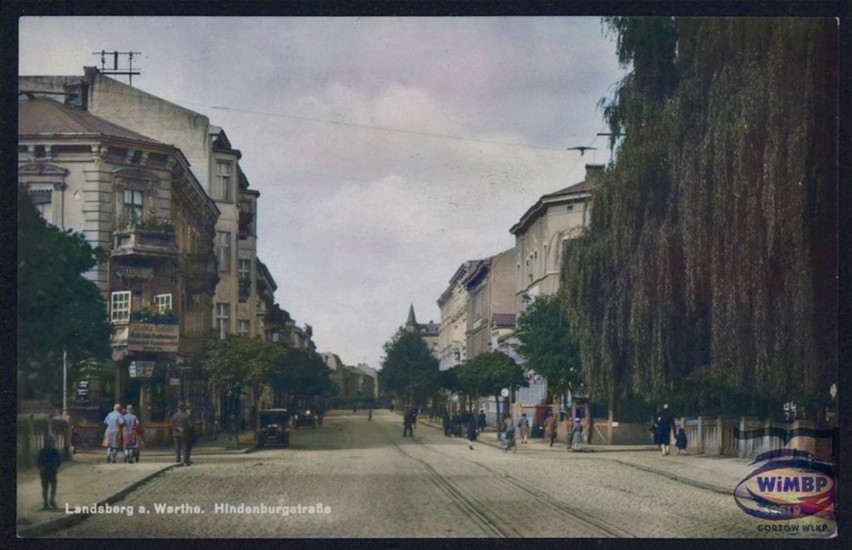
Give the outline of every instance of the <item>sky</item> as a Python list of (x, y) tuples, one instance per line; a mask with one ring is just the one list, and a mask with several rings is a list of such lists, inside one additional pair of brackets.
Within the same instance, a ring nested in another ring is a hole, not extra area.
[[(384, 345), (405, 322), (412, 303), (419, 322), (441, 322), (437, 300), (462, 262), (495, 255), (515, 246), (509, 230), (541, 196), (583, 180), (586, 163), (607, 163), (610, 158), (607, 138), (596, 134), (608, 131), (598, 104), (625, 75), (615, 56), (615, 44), (597, 17), (328, 18), (324, 17), (56, 17), (22, 17), (19, 22), (19, 74), (24, 75), (82, 75), (84, 66), (100, 66), (99, 50), (142, 52), (133, 59), (142, 74), (133, 78), (133, 86), (208, 116), (212, 124), (222, 127), (242, 156), (240, 164), (252, 188), (260, 192), (258, 208), (258, 254), (277, 282), (276, 301), (302, 326), (311, 324), (318, 351), (337, 353), (346, 364), (380, 367)], [(569, 147), (596, 146), (583, 155)]]

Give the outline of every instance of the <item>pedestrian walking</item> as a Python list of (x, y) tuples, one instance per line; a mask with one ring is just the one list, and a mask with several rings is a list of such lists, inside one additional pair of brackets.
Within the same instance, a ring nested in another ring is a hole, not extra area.
[(368, 421), (370, 421), (372, 420), (373, 410), (371, 406), (368, 410)]
[(591, 410), (587, 408), (586, 413), (584, 420), (584, 428), (586, 444), (591, 445), (593, 436), (594, 420), (591, 413)]
[(178, 406), (178, 410), (171, 418), (171, 428), (175, 449), (175, 463), (181, 463), (186, 466), (190, 465), (188, 453), (188, 442), (190, 426), (190, 417), (186, 411), (186, 404), (182, 402)]
[(522, 413), (522, 415), (517, 424), (519, 434), (521, 438), (521, 444), (528, 444), (528, 438), (530, 430), (530, 425), (526, 413)]
[(480, 408), (479, 414), (477, 420), (477, 426), (480, 433), (482, 433), (487, 424), (487, 418), (484, 410)]
[(557, 421), (556, 416), (552, 414), (548, 414), (544, 421), (544, 433), (547, 440), (549, 440), (549, 446), (553, 447), (555, 440), (557, 436)]
[(663, 457), (670, 454), (670, 444), (674, 426), (673, 416), (669, 407), (669, 403), (666, 401), (663, 406), (657, 417), (657, 442), (660, 446)]
[(513, 419), (511, 415), (507, 415), (504, 420), (504, 430), (502, 433), (502, 437), (505, 443), (504, 451), (511, 449), (516, 453), (515, 425), (514, 427)]
[(187, 402), (186, 407), (186, 412), (189, 416), (187, 439), (187, 444), (186, 461), (187, 465), (192, 463), (191, 460), (191, 456), (192, 450), (196, 442), (196, 434), (195, 419), (192, 414), (192, 407), (191, 403)]
[(403, 422), (404, 426), (403, 437), (410, 436), (408, 437), (413, 437), (414, 414), (413, 409), (409, 408), (405, 412), (403, 416)]
[(137, 416), (135, 416), (133, 406), (128, 404), (124, 415), (123, 438), (124, 463), (138, 463), (140, 458), (140, 453), (142, 445), (142, 427)]
[(468, 445), (471, 450), (475, 449), (472, 445), (473, 442), (477, 440), (478, 424), (475, 418), (471, 415), (467, 428), (467, 436), (469, 441)]
[(115, 463), (118, 450), (123, 448), (123, 435), (122, 430), (124, 422), (123, 416), (121, 412), (121, 404), (115, 403), (112, 411), (105, 417), (104, 422), (106, 426), (103, 442), (103, 446), (107, 448), (108, 454), (107, 459), (108, 463)]
[(45, 439), (44, 446), (39, 452), (37, 456), (37, 466), (41, 480), (43, 503), (43, 510), (47, 510), (51, 508), (56, 509), (57, 507), (55, 500), (58, 482), (57, 479), (57, 473), (62, 461), (61, 455), (55, 447), (55, 441), (53, 436), (49, 435)]
[(574, 450), (580, 450), (582, 442), (583, 425), (579, 417), (575, 417), (572, 424), (572, 429), (571, 431), (572, 435), (571, 448)]
[(676, 446), (678, 450), (678, 455), (686, 454), (686, 449), (688, 444), (688, 440), (685, 432), (683, 427), (679, 427), (677, 432), (676, 439)]
[(441, 415), (442, 422), (442, 426), (444, 433), (445, 438), (450, 436), (450, 418), (448, 412), (446, 408), (442, 408)]

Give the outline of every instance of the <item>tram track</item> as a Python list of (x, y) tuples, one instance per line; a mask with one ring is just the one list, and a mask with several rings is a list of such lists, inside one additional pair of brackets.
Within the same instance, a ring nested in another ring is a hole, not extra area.
[(463, 514), (479, 526), (487, 535), (504, 538), (517, 538), (523, 535), (510, 526), (501, 525), (500, 521), (489, 513), (486, 506), (477, 500), (465, 494), (457, 485), (438, 473), (428, 462), (407, 452), (388, 434), (388, 439), (393, 448), (401, 455), (417, 463), (427, 472), (429, 480), (451, 498), (453, 503), (458, 507)]
[[(450, 457), (440, 450), (433, 448), (433, 444), (418, 437), (412, 440), (419, 448), (435, 454), (444, 459), (460, 460), (475, 466), (488, 474), (489, 478), (496, 481), (512, 491), (522, 493), (533, 500), (535, 509), (545, 508), (557, 513), (566, 515), (566, 523), (581, 523), (597, 532), (593, 536), (623, 538), (633, 538), (633, 534), (607, 522), (601, 520), (577, 507), (556, 498), (542, 490), (532, 487), (507, 473), (497, 470), (478, 461), (467, 457)], [(431, 480), (441, 487), (466, 509), (471, 517), (484, 527), (505, 537), (523, 537), (529, 534), (514, 529), (511, 517), (504, 521), (490, 513), (484, 505), (466, 493), (459, 485), (437, 472), (429, 461), (406, 452), (391, 436), (389, 441), (399, 453), (421, 465), (430, 475)]]

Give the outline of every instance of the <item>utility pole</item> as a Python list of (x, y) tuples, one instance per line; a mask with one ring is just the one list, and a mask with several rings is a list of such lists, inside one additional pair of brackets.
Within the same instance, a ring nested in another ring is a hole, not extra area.
[[(138, 67), (135, 71), (133, 68), (133, 61), (134, 55), (139, 55), (142, 53), (130, 51), (124, 52), (116, 51), (108, 52), (104, 50), (100, 52), (93, 52), (92, 55), (101, 55), (101, 64), (100, 73), (107, 75), (119, 75), (128, 76), (129, 80), (129, 84), (132, 88), (132, 75), (141, 75), (141, 71)], [(128, 56), (128, 67), (119, 67), (119, 56)], [(106, 67), (106, 60), (107, 56), (112, 56), (113, 60), (113, 65), (111, 69)]]

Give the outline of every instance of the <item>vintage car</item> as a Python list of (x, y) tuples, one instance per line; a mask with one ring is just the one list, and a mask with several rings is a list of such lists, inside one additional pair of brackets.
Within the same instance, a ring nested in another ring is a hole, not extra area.
[(317, 415), (309, 409), (308, 409), (298, 413), (294, 416), (294, 422), (296, 429), (300, 429), (305, 428), (313, 429), (317, 427)]
[(259, 426), (256, 436), (256, 447), (274, 446), (289, 447), (289, 430), (290, 415), (287, 409), (266, 409), (259, 412)]

